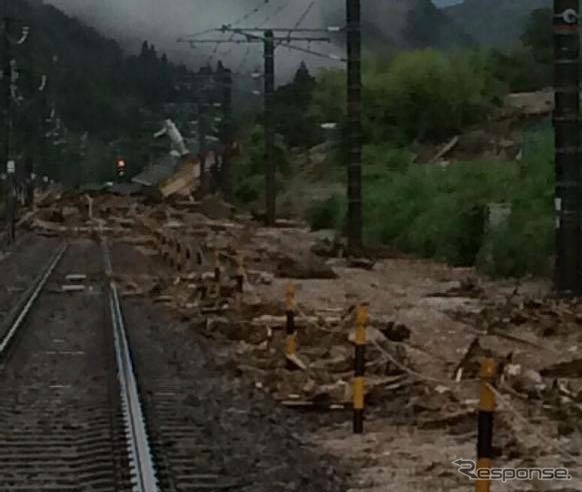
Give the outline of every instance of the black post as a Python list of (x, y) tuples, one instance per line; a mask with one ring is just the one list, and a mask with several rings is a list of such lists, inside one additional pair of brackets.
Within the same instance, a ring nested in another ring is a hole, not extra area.
[(34, 152), (34, 148), (29, 150), (30, 154), (26, 157), (25, 164), (26, 175), (25, 176), (25, 202), (27, 207), (32, 207), (34, 199), (34, 186), (33, 181), (35, 166), (34, 162), (36, 157)]
[(362, 154), (361, 95), (362, 91), (361, 70), (361, 5), (360, 0), (347, 0), (347, 50), (348, 62), (347, 75), (348, 79), (347, 86), (348, 146), (349, 150), (348, 159), (348, 213), (347, 224), (348, 246), (351, 251), (356, 251), (362, 248), (362, 187), (361, 168)]
[(555, 166), (556, 186), (555, 190), (556, 232), (555, 288), (562, 295), (582, 294), (582, 259), (581, 222), (582, 184), (580, 166), (582, 161), (579, 88), (580, 84), (580, 38), (578, 30), (579, 0), (554, 0), (555, 97), (555, 111), (553, 120), (555, 133)]
[(224, 119), (223, 123), (222, 136), (224, 147), (224, 152), (222, 157), (221, 180), (223, 195), (226, 201), (232, 201), (232, 170), (231, 157), (232, 135), (232, 73), (230, 69), (225, 69), (222, 76), (221, 84), (223, 117)]
[(274, 143), (275, 137), (273, 125), (272, 108), (275, 83), (274, 79), (275, 75), (274, 56), (275, 47), (274, 42), (274, 32), (270, 30), (265, 32), (264, 49), (265, 75), (265, 123), (265, 174), (266, 222), (266, 226), (271, 227), (275, 225), (276, 215), (276, 171), (274, 157)]
[(207, 143), (206, 139), (207, 129), (207, 104), (206, 97), (207, 99), (206, 79), (203, 83), (203, 88), (198, 98), (198, 124), (199, 146), (200, 174), (200, 193), (202, 197), (206, 194), (207, 186), (206, 166), (207, 150)]
[(13, 73), (12, 64), (10, 34), (11, 30), (11, 18), (9, 17), (8, 4), (5, 3), (4, 19), (3, 24), (4, 50), (3, 71), (4, 93), (5, 106), (4, 110), (4, 164), (7, 175), (6, 204), (6, 217), (8, 237), (9, 243), (13, 243), (15, 239), (16, 203), (16, 185), (15, 164), (12, 158), (12, 132), (13, 128), (12, 113), (12, 79)]
[(38, 152), (38, 160), (36, 172), (39, 178), (42, 175), (47, 175), (49, 174), (47, 137), (46, 136), (48, 128), (47, 127), (47, 121), (49, 114), (49, 107), (47, 94), (49, 89), (48, 85), (51, 81), (47, 80), (47, 85), (41, 97), (39, 118), (38, 122), (39, 126), (38, 133), (39, 131)]

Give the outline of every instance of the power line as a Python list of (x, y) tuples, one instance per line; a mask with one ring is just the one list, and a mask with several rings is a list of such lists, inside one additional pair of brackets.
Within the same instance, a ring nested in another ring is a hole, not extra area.
[[(260, 0), (256, 7), (255, 7), (246, 13), (241, 17), (226, 25), (232, 27), (245, 22), (255, 15), (259, 13), (265, 6), (269, 4), (270, 0)], [(219, 46), (218, 41), (214, 49), (206, 59), (206, 63), (209, 64), (213, 62), (215, 57), (218, 52)], [(214, 29), (206, 29), (208, 30), (201, 31), (188, 37), (190, 38), (196, 38), (196, 37), (214, 32)], [(182, 42), (185, 40), (179, 37), (178, 42)], [(232, 41), (233, 35), (228, 41)]]
[[(267, 14), (264, 18), (259, 24), (259, 28), (263, 27), (266, 24), (272, 19), (278, 17), (282, 12), (288, 8), (290, 4), (290, 0), (286, 0), (275, 10), (272, 12)], [(242, 59), (234, 73), (240, 73), (242, 69), (246, 64), (251, 52), (250, 46), (248, 46), (243, 55)], [(226, 50), (223, 56), (229, 56), (233, 51), (236, 45), (235, 44), (228, 50)], [(233, 40), (233, 36), (230, 36), (229, 40)], [(213, 30), (210, 30), (211, 33)]]
[(298, 20), (294, 26), (294, 29), (297, 29), (303, 22), (306, 18), (307, 16), (313, 8), (315, 4), (315, 0), (312, 0), (308, 5), (307, 7)]
[(291, 44), (281, 42), (277, 45), (291, 50), (292, 50), (312, 55), (313, 56), (324, 59), (329, 60), (345, 63), (347, 63), (347, 58), (337, 55), (330, 53), (325, 53), (313, 50), (309, 48), (303, 48), (299, 46), (295, 46)]
[[(255, 7), (246, 13), (241, 17), (227, 24), (227, 25), (232, 26), (236, 26), (236, 25), (246, 21), (259, 12), (265, 5), (269, 4), (269, 0), (260, 0), (259, 4)], [(214, 32), (216, 29), (212, 28), (200, 31), (189, 36), (190, 37), (196, 37), (208, 34)], [(182, 42), (183, 38), (179, 38), (177, 42)]]
[[(289, 43), (294, 42), (332, 42), (328, 36), (317, 36), (313, 34), (325, 33), (329, 30), (309, 30), (308, 35), (301, 35), (301, 29), (287, 28), (280, 29), (287, 34), (283, 36), (276, 36), (274, 30), (262, 28), (235, 28), (225, 25), (214, 32), (231, 33), (230, 37), (222, 42), (239, 42), (251, 43), (262, 42), (264, 47), (264, 118), (265, 140), (265, 217), (267, 226), (274, 226), (276, 219), (276, 165), (274, 157), (275, 151), (275, 138), (273, 116), (273, 101), (275, 90), (275, 48), (280, 45), (289, 49), (295, 49), (312, 54), (324, 55), (309, 49), (303, 49)], [(194, 39), (190, 38), (189, 42), (194, 45), (197, 43), (214, 42), (218, 41), (213, 39)], [(238, 41), (233, 38), (238, 35), (244, 39)]]
[(273, 19), (278, 17), (282, 12), (288, 8), (290, 4), (290, 0), (286, 0), (283, 4), (278, 7), (275, 11), (265, 17), (259, 25), (261, 27), (265, 25)]

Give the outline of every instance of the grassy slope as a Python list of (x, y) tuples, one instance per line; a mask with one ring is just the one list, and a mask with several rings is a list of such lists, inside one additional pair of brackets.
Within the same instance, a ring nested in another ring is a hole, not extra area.
[[(551, 132), (545, 129), (525, 133), (524, 157), (521, 162), (489, 162), (481, 161), (453, 164), (445, 168), (433, 165), (407, 164), (409, 157), (406, 152), (367, 146), (364, 155), (364, 194), (365, 234), (368, 244), (387, 244), (404, 251), (445, 261), (458, 266), (478, 265), (481, 269), (494, 276), (520, 276), (528, 274), (543, 275), (548, 273), (553, 247), (552, 201), (553, 197), (553, 144)], [(345, 191), (337, 188), (341, 182), (341, 173), (336, 175), (335, 187), (328, 181), (328, 198), (314, 201), (308, 206), (302, 205), (308, 212), (308, 219), (315, 228), (341, 228), (345, 209)], [(493, 228), (487, 228), (487, 204), (502, 202), (511, 204), (512, 212), (507, 221)], [(303, 187), (311, 189), (312, 183)]]

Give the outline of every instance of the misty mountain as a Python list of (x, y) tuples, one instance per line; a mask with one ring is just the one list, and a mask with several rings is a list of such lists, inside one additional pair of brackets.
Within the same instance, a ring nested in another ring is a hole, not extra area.
[(433, 0), (433, 2), (438, 8), (442, 8), (461, 3), (464, 1), (462, 0)]
[[(11, 47), (19, 76), (13, 114), (15, 148), (22, 149), (17, 161), (30, 160), (41, 163), (37, 169), (51, 176), (66, 176), (79, 181), (81, 156), (92, 155), (95, 160), (114, 163), (117, 155), (123, 155), (134, 167), (145, 161), (151, 136), (159, 127), (159, 123), (164, 117), (164, 103), (192, 101), (196, 92), (196, 82), (178, 87), (179, 83), (192, 79), (193, 74), (184, 66), (173, 64), (154, 44), (143, 42), (137, 54), (129, 56), (116, 41), (103, 36), (95, 29), (39, 0), (20, 1), (11, 4), (10, 14), (15, 20), (10, 36), (18, 39), (22, 24), (30, 27), (29, 37), (24, 44)], [(108, 173), (113, 166), (92, 166)], [(43, 91), (39, 91), (43, 77), (47, 76)], [(4, 102), (0, 97), (0, 113)], [(109, 179), (104, 175), (94, 179)]]
[[(204, 63), (208, 56), (215, 55), (241, 71), (251, 71), (254, 67), (262, 65), (262, 51), (259, 46), (225, 45), (200, 44), (194, 50), (187, 45), (176, 43), (178, 38), (193, 33), (202, 32), (227, 24), (238, 27), (297, 26), (309, 28), (345, 24), (345, 0), (329, 0), (317, 2), (310, 9), (311, 0), (214, 0), (204, 3), (204, 8), (200, 8), (200, 2), (193, 0), (99, 0), (47, 0), (115, 39), (126, 49), (134, 53), (138, 51), (144, 38), (152, 41), (173, 59), (195, 66)], [(436, 47), (443, 48), (473, 44), (473, 40), (429, 0), (369, 0), (361, 2), (366, 44), (382, 54), (387, 47), (400, 48)], [(277, 73), (291, 77), (302, 60), (313, 69), (330, 64), (328, 60), (281, 48), (277, 57)], [(310, 48), (325, 53), (344, 54), (343, 39), (331, 46), (315, 43)], [(207, 32), (200, 37), (214, 39), (229, 39), (220, 33)]]
[[(362, 3), (362, 21), (364, 33), (364, 43), (371, 49), (381, 54), (389, 47), (400, 49), (411, 49), (432, 47), (442, 49), (473, 46), (477, 43), (454, 22), (429, 0), (403, 0), (387, 2), (377, 0)], [(344, 20), (344, 9), (333, 8), (331, 3), (321, 7), (325, 20), (333, 24), (342, 24)]]
[(519, 38), (525, 27), (527, 18), (532, 11), (539, 8), (551, 8), (553, 0), (465, 0), (463, 3), (445, 8), (441, 11), (449, 16), (457, 25), (461, 26), (475, 38), (482, 45), (500, 48), (507, 48), (519, 42)]

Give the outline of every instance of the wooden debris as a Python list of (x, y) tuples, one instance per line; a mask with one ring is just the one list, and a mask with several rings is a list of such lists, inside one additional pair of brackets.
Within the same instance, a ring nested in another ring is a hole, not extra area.
[(69, 274), (65, 277), (67, 281), (72, 282), (79, 281), (77, 282), (84, 281), (87, 279), (87, 275), (83, 274)]
[(295, 354), (291, 354), (293, 355), (286, 355), (286, 360), (291, 363), (297, 368), (304, 371), (308, 370), (306, 364)]
[(61, 291), (64, 292), (80, 292), (85, 290), (87, 286), (83, 285), (62, 285), (61, 287)]
[(452, 377), (456, 382), (460, 382), (465, 371), (465, 367), (473, 355), (480, 345), (479, 344), (480, 340), (479, 336), (475, 336), (470, 343), (466, 349), (462, 357), (457, 365), (454, 370)]
[(419, 428), (424, 429), (433, 429), (446, 426), (456, 425), (464, 421), (475, 419), (477, 412), (476, 407), (471, 409), (463, 410), (434, 418), (421, 420), (418, 423)]
[(227, 306), (221, 305), (223, 306), (216, 306), (204, 307), (199, 310), (203, 314), (213, 314), (220, 313), (224, 312), (228, 310), (228, 306)]
[(174, 297), (169, 295), (161, 295), (163, 296), (159, 296), (154, 299), (154, 302), (159, 303), (171, 303), (174, 299)]
[[(306, 327), (307, 325), (314, 326), (319, 326), (320, 324), (331, 325), (336, 325), (341, 322), (341, 318), (339, 317), (304, 316), (298, 316), (295, 321), (297, 327)], [(256, 327), (268, 327), (272, 329), (280, 329), (285, 327), (286, 323), (286, 317), (284, 316), (263, 315), (252, 319), (251, 324)]]
[(540, 374), (544, 377), (582, 377), (582, 359), (576, 359), (566, 362), (558, 363), (543, 369)]
[(459, 137), (458, 135), (454, 137), (445, 145), (441, 149), (428, 163), (433, 164), (437, 162), (444, 157), (451, 151), (455, 148), (459, 141)]
[(347, 262), (347, 266), (351, 268), (359, 268), (371, 271), (374, 269), (375, 263), (374, 261), (367, 258), (350, 258)]

